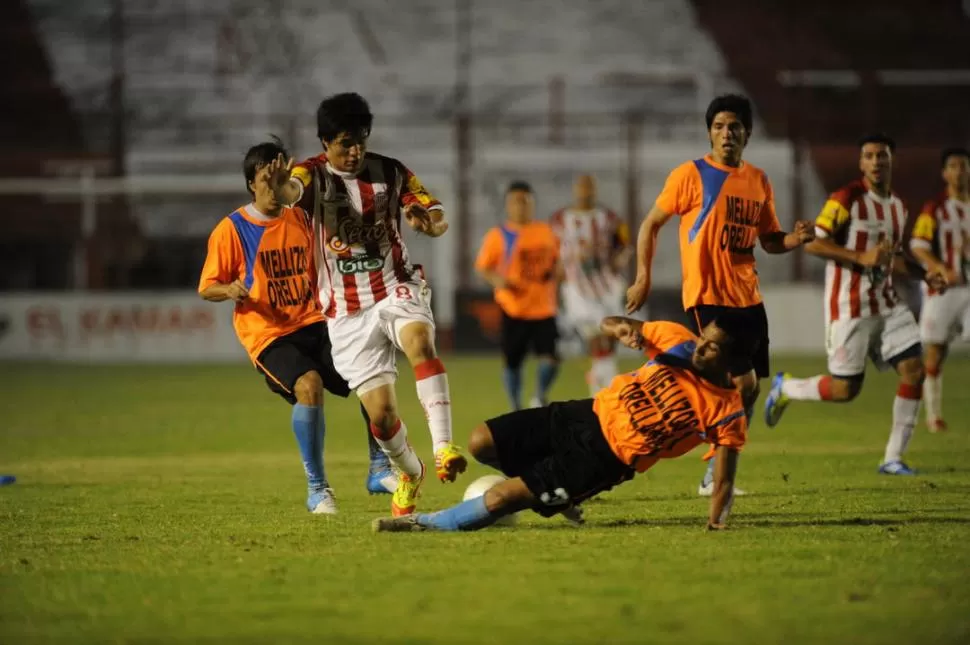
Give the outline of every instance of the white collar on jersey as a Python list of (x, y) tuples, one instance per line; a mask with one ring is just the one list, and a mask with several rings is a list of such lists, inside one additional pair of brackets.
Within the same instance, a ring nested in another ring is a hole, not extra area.
[(363, 168), (363, 164), (361, 164), (360, 168), (361, 169), (355, 172), (351, 172), (341, 171), (333, 167), (328, 161), (326, 165), (327, 170), (333, 173), (342, 178), (347, 179), (351, 179), (356, 177)]
[(256, 207), (255, 203), (252, 202), (244, 207), (244, 209), (249, 216), (256, 220), (267, 222), (275, 220), (276, 218), (263, 213)]

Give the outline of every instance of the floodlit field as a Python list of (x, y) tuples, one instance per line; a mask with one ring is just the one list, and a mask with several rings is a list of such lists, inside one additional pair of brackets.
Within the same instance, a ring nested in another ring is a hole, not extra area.
[[(3, 364), (0, 368), (0, 471), (18, 475), (18, 483), (0, 489), (0, 643), (36, 643), (526, 643), (786, 643), (968, 643), (970, 633), (970, 361), (954, 359), (946, 374), (948, 435), (931, 435), (919, 426), (909, 460), (925, 474), (913, 479), (876, 475), (888, 429), (895, 378), (871, 372), (860, 400), (847, 406), (793, 404), (779, 429), (756, 423), (741, 463), (739, 485), (752, 493), (737, 502), (731, 531), (715, 534), (704, 532), (706, 501), (695, 496), (702, 450), (671, 462), (587, 504), (585, 528), (527, 515), (517, 528), (466, 534), (374, 535), (369, 520), (389, 511), (389, 498), (365, 494), (366, 442), (355, 402), (328, 400), (327, 466), (342, 511), (338, 517), (310, 516), (304, 509), (305, 485), (286, 406), (246, 367), (76, 367)], [(451, 358), (446, 362), (451, 374), (456, 435), (461, 443), (477, 422), (505, 410), (496, 358)], [(430, 441), (407, 374), (400, 381), (403, 414), (420, 455), (430, 460)], [(465, 484), (488, 470), (477, 466), (455, 485), (427, 482), (422, 507), (432, 510), (459, 500)], [(585, 396), (581, 362), (569, 363), (554, 391), (557, 399)], [(823, 361), (777, 359), (777, 366), (805, 375), (822, 369)]]

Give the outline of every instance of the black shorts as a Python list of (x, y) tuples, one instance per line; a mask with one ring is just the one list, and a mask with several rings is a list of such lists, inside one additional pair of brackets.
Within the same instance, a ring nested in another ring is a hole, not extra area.
[(308, 372), (315, 371), (321, 376), (325, 389), (333, 394), (344, 398), (348, 397), (351, 391), (346, 380), (341, 377), (334, 367), (331, 354), (331, 344), (327, 327), (324, 322), (318, 322), (306, 326), (290, 334), (277, 338), (258, 355), (256, 362), (257, 370), (264, 375), (269, 389), (280, 395), (292, 405), (296, 403), (294, 388), (298, 379)]
[(560, 511), (564, 505), (577, 504), (632, 478), (635, 471), (616, 456), (605, 439), (593, 407), (593, 399), (557, 402), (545, 407), (515, 411), (486, 421), (495, 445), (500, 468), (508, 477), (521, 477), (538, 502), (534, 510), (544, 516), (550, 516)]
[(753, 369), (759, 379), (770, 377), (768, 322), (765, 308), (763, 304), (741, 308), (712, 305), (698, 305), (687, 310), (687, 314), (695, 328), (695, 332), (699, 335), (702, 328), (711, 322), (722, 312), (727, 311), (740, 312), (748, 322), (746, 326), (749, 336), (748, 340), (754, 349), (752, 355), (732, 361), (729, 370), (733, 376), (740, 376), (749, 372)]
[(530, 350), (537, 356), (546, 356), (558, 358), (557, 347), (559, 332), (555, 317), (534, 320), (513, 318), (503, 312), (501, 334), (501, 348), (506, 365), (513, 368), (518, 368), (522, 364)]

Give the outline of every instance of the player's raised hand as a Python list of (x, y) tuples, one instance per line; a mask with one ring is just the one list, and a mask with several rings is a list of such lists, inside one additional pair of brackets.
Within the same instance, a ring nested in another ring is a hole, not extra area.
[(858, 262), (861, 266), (869, 268), (888, 266), (891, 263), (896, 250), (893, 244), (888, 240), (882, 240), (878, 245), (863, 252), (859, 256)]
[(628, 289), (626, 293), (626, 313), (634, 313), (640, 309), (646, 301), (650, 288), (650, 282), (649, 278), (638, 278)]
[(228, 285), (226, 291), (227, 296), (232, 300), (236, 302), (240, 302), (249, 298), (249, 292), (245, 285), (242, 281), (238, 279)]
[(289, 180), (294, 163), (293, 158), (286, 159), (281, 153), (277, 157), (266, 166), (267, 176), (267, 181), (271, 189), (275, 191), (281, 188)]
[(432, 213), (418, 203), (412, 203), (404, 209), (404, 217), (413, 230), (431, 237), (438, 237), (442, 235), (447, 231), (449, 226), (447, 222), (439, 219), (435, 219)]

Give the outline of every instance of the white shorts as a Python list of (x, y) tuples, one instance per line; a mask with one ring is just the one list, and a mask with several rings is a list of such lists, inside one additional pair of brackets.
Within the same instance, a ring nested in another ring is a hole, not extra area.
[(842, 319), (826, 322), (826, 347), (828, 358), (828, 370), (834, 376), (848, 377), (864, 374), (867, 356), (880, 371), (886, 369), (892, 360), (907, 350), (920, 344), (920, 331), (912, 312), (904, 304), (899, 304), (886, 313), (875, 316)]
[(920, 321), (920, 331), (923, 342), (929, 344), (946, 345), (956, 338), (965, 325), (965, 321), (970, 313), (970, 287), (964, 286), (947, 290), (943, 294), (929, 295), (924, 295)]
[(332, 357), (335, 368), (348, 383), (351, 389), (355, 390), (368, 381), (381, 376), (393, 378), (397, 376), (396, 361), (396, 351), (401, 348), (400, 330), (411, 322), (422, 322), (435, 327), (431, 306), (431, 292), (426, 283), (422, 281), (396, 284), (386, 298), (352, 315), (335, 318), (327, 321), (332, 347)]
[(601, 334), (600, 325), (605, 317), (621, 314), (619, 305), (621, 296), (612, 294), (599, 298), (590, 298), (583, 295), (577, 290), (565, 284), (562, 294), (562, 327), (580, 335), (585, 341)]

